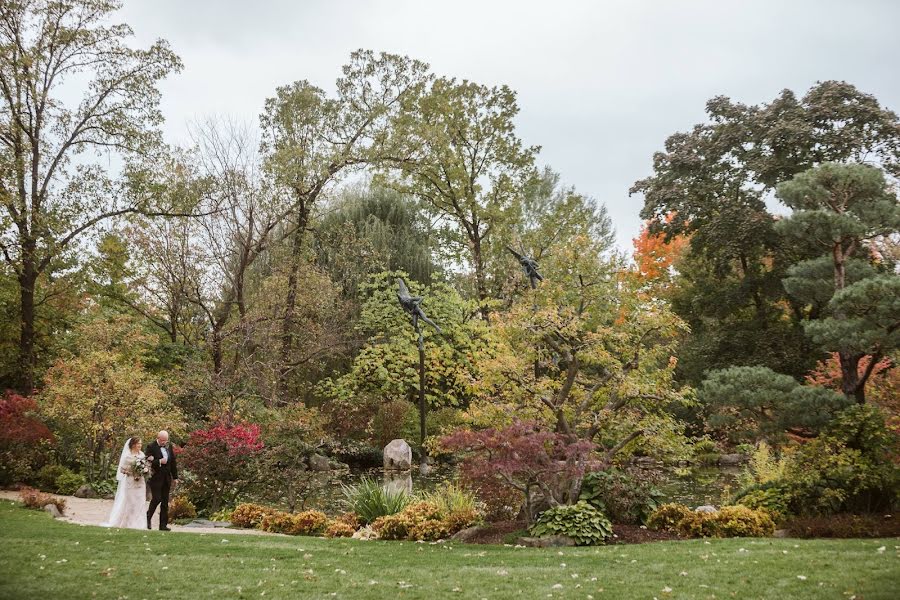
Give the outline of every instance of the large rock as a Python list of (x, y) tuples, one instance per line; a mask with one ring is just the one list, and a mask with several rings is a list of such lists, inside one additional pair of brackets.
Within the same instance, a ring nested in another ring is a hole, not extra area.
[(317, 454), (312, 454), (309, 458), (309, 466), (311, 470), (316, 471), (329, 471), (331, 467), (329, 460), (327, 457)]
[(478, 526), (473, 526), (461, 530), (451, 536), (451, 540), (456, 542), (467, 543), (476, 538), (478, 534), (486, 528)]
[(48, 504), (43, 507), (43, 510), (47, 512), (54, 518), (59, 518), (63, 515), (61, 513), (55, 504)]
[(74, 494), (75, 497), (82, 498), (86, 498), (93, 499), (98, 497), (98, 495), (90, 485), (84, 484), (78, 488)]
[(698, 513), (717, 513), (718, 509), (714, 506), (710, 505), (703, 505), (695, 508), (694, 511)]
[(562, 535), (549, 535), (551, 536), (533, 537), (522, 537), (518, 539), (518, 543), (525, 546), (534, 547), (556, 547), (575, 546), (576, 544), (574, 539), (570, 537)]
[(412, 452), (408, 443), (402, 439), (393, 439), (384, 449), (384, 470), (394, 470), (403, 471), (410, 470), (412, 463)]

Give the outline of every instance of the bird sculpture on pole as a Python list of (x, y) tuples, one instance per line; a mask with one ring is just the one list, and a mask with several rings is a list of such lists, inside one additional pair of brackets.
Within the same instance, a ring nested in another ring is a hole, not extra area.
[(412, 296), (408, 288), (403, 279), (397, 278), (398, 287), (397, 298), (405, 312), (411, 315), (413, 325), (421, 340), (421, 330), (418, 321), (420, 319), (432, 326), (439, 334), (442, 333), (440, 327), (428, 318), (421, 307), (423, 297), (417, 296)]
[(531, 257), (524, 254), (524, 248), (522, 253), (517, 252), (507, 245), (507, 248), (518, 260), (529, 280), (532, 289), (536, 288), (538, 282), (543, 281), (543, 276), (538, 271), (538, 263)]

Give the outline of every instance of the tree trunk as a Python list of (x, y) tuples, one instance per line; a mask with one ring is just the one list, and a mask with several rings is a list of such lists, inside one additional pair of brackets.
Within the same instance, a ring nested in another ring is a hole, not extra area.
[(298, 213), (298, 223), (293, 238), (290, 269), (288, 279), (284, 315), (282, 326), (281, 361), (279, 372), (277, 396), (282, 404), (287, 404), (287, 381), (290, 370), (289, 364), (293, 353), (295, 307), (297, 294), (299, 269), (302, 258), (302, 248), (304, 233), (307, 227), (309, 215), (305, 203), (301, 203)]
[(480, 311), (483, 319), (489, 323), (489, 309), (484, 303), (488, 297), (486, 281), (484, 269), (484, 261), (482, 249), (482, 241), (481, 237), (476, 235), (472, 240), (473, 254), (473, 262), (475, 271), (476, 287), (476, 294), (481, 306)]
[(853, 354), (842, 351), (838, 353), (842, 377), (841, 382), (841, 389), (845, 396), (849, 398), (854, 398), (857, 404), (865, 404), (865, 386), (859, 375), (859, 363), (865, 355), (859, 354)]
[(26, 395), (31, 394), (34, 388), (35, 354), (34, 348), (35, 344), (35, 288), (37, 277), (33, 255), (33, 241), (25, 245), (22, 273), (19, 278), (20, 296), (20, 332), (19, 349), (20, 371), (19, 379), (20, 391)]

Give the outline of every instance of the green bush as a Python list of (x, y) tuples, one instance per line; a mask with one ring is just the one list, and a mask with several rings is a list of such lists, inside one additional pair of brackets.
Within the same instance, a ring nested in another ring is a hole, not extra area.
[(530, 533), (535, 536), (556, 535), (563, 535), (574, 539), (577, 545), (601, 545), (612, 535), (612, 524), (601, 511), (584, 501), (580, 501), (573, 505), (557, 506), (544, 511), (530, 529)]
[(73, 495), (80, 487), (86, 483), (86, 479), (80, 474), (69, 471), (70, 472), (65, 472), (58, 476), (55, 483), (55, 489), (57, 493), (64, 495)]
[(39, 489), (46, 491), (56, 492), (56, 482), (59, 477), (68, 474), (73, 474), (73, 471), (62, 465), (56, 464), (47, 464), (40, 469), (34, 479), (36, 484)]
[(696, 461), (703, 465), (714, 465), (718, 463), (720, 457), (720, 453), (717, 444), (712, 440), (707, 438), (703, 438), (694, 443), (693, 448), (693, 454)]
[(694, 514), (692, 510), (684, 505), (676, 503), (668, 503), (660, 506), (649, 516), (646, 524), (649, 529), (674, 533), (679, 522), (690, 515)]
[(891, 460), (896, 454), (896, 439), (886, 426), (883, 414), (875, 407), (857, 405), (844, 410), (829, 424), (818, 438), (806, 444), (793, 455), (787, 464), (784, 475), (778, 482), (785, 490), (791, 512), (798, 515), (823, 515), (847, 513), (892, 511), (897, 507), (900, 488), (900, 468)]
[(617, 469), (587, 473), (583, 479), (580, 498), (597, 508), (616, 523), (629, 524), (643, 524), (658, 506), (662, 493), (652, 485), (650, 481)]
[(112, 479), (108, 480), (103, 480), (92, 483), (91, 488), (102, 498), (114, 496), (118, 485), (116, 480)]
[(752, 509), (764, 509), (769, 512), (772, 517), (775, 521), (781, 521), (790, 515), (790, 498), (783, 487), (776, 485), (762, 485), (743, 491), (735, 500), (735, 504), (742, 505)]
[(363, 477), (357, 486), (344, 486), (343, 491), (348, 510), (356, 513), (363, 524), (373, 523), (378, 517), (397, 514), (407, 506), (412, 499), (410, 495), (401, 490), (387, 490), (377, 481), (368, 477)]

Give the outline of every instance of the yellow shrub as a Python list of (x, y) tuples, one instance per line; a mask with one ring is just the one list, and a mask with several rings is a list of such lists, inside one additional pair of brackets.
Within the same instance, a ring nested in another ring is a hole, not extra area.
[(196, 508), (192, 502), (185, 496), (177, 496), (170, 501), (168, 516), (170, 520), (183, 519), (194, 519), (197, 515)]
[(243, 528), (256, 528), (260, 526), (265, 516), (271, 515), (275, 513), (275, 509), (251, 503), (245, 503), (237, 506), (231, 514), (230, 521), (233, 525)]

